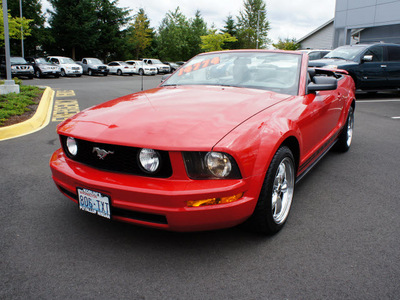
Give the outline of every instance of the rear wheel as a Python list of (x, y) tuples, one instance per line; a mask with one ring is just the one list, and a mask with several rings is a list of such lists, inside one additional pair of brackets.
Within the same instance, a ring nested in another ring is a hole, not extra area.
[(354, 129), (354, 111), (353, 107), (350, 107), (347, 118), (346, 123), (333, 149), (339, 152), (344, 152), (348, 151), (351, 145), (353, 137)]
[(275, 154), (268, 169), (256, 207), (252, 215), (247, 222), (250, 227), (255, 231), (267, 234), (273, 234), (279, 231), (285, 224), (289, 214), (294, 194), (295, 176), (295, 166), (293, 154), (288, 147), (282, 145)]

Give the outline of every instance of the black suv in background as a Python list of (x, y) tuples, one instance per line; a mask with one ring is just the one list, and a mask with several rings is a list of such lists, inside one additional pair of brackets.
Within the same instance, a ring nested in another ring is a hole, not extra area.
[(319, 60), (309, 61), (309, 67), (320, 67), (347, 70), (354, 80), (357, 89), (367, 90), (396, 89), (400, 89), (400, 45), (394, 44), (387, 44), (382, 43), (378, 44), (361, 44), (341, 46), (333, 50), (323, 58)]
[[(12, 77), (28, 77), (26, 78), (32, 79), (34, 75), (34, 71), (33, 67), (29, 64), (27, 62), (23, 57), (10, 57), (11, 69), (11, 73)], [(6, 63), (5, 56), (0, 56), (0, 72), (2, 77), (6, 77)]]

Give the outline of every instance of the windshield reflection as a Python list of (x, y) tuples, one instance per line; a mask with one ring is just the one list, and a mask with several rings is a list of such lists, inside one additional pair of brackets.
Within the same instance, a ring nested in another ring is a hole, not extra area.
[(290, 53), (262, 52), (258, 51), (239, 51), (237, 52), (222, 52), (199, 55), (195, 57), (187, 63), (162, 84), (162, 86), (175, 85), (208, 85), (227, 86), (247, 88), (263, 89), (286, 94), (297, 95), (298, 91), (299, 72), (301, 61), (301, 55)]

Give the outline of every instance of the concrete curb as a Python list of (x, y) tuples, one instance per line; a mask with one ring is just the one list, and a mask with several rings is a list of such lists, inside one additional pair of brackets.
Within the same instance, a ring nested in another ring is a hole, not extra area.
[(55, 91), (49, 87), (47, 87), (44, 92), (35, 114), (29, 119), (23, 122), (16, 124), (0, 128), (0, 141), (14, 138), (22, 136), (33, 133), (40, 130), (48, 125), (50, 121), (54, 98)]

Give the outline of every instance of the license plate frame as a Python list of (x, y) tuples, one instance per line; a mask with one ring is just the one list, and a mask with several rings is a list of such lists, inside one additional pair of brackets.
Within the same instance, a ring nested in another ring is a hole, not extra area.
[(89, 189), (77, 187), (78, 203), (79, 209), (108, 219), (111, 219), (111, 198), (107, 195), (100, 192), (94, 191)]

